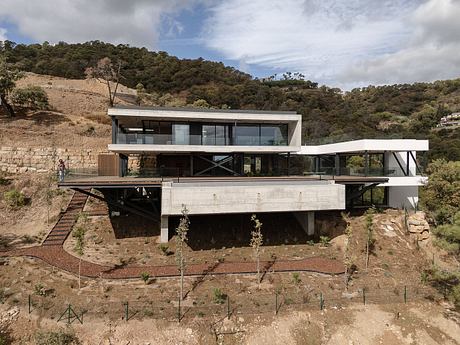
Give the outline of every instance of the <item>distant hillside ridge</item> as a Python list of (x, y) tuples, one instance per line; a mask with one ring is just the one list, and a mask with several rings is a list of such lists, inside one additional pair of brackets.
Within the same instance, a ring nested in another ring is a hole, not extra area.
[(228, 67), (220, 62), (207, 61), (203, 59), (180, 59), (163, 52), (155, 52), (127, 45), (114, 45), (97, 41), (74, 44), (61, 43), (54, 45), (48, 43), (27, 45), (6, 41), (0, 43), (0, 53), (6, 57), (8, 62), (25, 71), (73, 79), (84, 79), (84, 70), (102, 58), (109, 57), (113, 62), (122, 61), (123, 84), (134, 89), (140, 82), (146, 91), (164, 99), (179, 98), (186, 104), (192, 104), (198, 100), (200, 105), (218, 108), (274, 110), (293, 110), (303, 115), (303, 143), (322, 143), (364, 138), (430, 138), (432, 150), (427, 160), (435, 158), (445, 158), (449, 160), (460, 160), (460, 128), (433, 130), (443, 116), (460, 111), (460, 79), (423, 83), (371, 86), (344, 92), (336, 87), (320, 86), (314, 82), (295, 77), (295, 73), (280, 81), (272, 78), (257, 79), (232, 67)]

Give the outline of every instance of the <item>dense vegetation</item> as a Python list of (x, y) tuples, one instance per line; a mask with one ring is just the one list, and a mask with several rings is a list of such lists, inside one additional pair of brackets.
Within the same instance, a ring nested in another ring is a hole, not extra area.
[(332, 141), (363, 138), (401, 137), (410, 138), (429, 138), (431, 143), (430, 157), (425, 157), (425, 163), (434, 158), (444, 158), (448, 160), (460, 160), (460, 129), (434, 129), (442, 116), (460, 110), (460, 79), (430, 83), (421, 83), (360, 88), (345, 92), (306, 80), (302, 74), (285, 74), (279, 81), (275, 78), (255, 79), (249, 75), (222, 64), (201, 59), (179, 59), (164, 52), (152, 52), (144, 48), (137, 48), (126, 45), (114, 45), (96, 41), (79, 44), (69, 44), (62, 42), (54, 46), (47, 43), (26, 45), (6, 41), (0, 43), (0, 51), (9, 63), (21, 70), (70, 78), (84, 78), (86, 69), (97, 64), (100, 59), (107, 57), (115, 63), (122, 63), (122, 83), (132, 88), (141, 87), (145, 95), (154, 94), (160, 104), (175, 104), (170, 100), (176, 97), (185, 98), (187, 105), (197, 103), (218, 108), (284, 110), (295, 110), (303, 115), (304, 143)]

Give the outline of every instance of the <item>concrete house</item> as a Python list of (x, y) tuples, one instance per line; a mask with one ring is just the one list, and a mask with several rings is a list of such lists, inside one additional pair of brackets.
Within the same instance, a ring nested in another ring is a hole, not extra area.
[[(416, 151), (428, 151), (428, 142), (424, 140), (362, 140), (318, 146), (301, 146), (302, 118), (294, 112), (165, 108), (115, 107), (107, 110), (112, 122), (112, 143), (107, 146), (112, 154), (99, 156), (98, 176), (68, 178), (60, 186), (78, 190), (106, 201), (115, 215), (127, 212), (158, 222), (161, 228), (161, 243), (169, 240), (169, 217), (180, 215), (185, 204), (190, 215), (230, 214), (276, 212), (292, 212), (308, 235), (314, 235), (315, 212), (373, 205), (395, 207), (416, 207), (418, 200), (418, 187), (424, 183), (416, 162)], [(97, 190), (103, 194), (94, 194), (90, 190)]]

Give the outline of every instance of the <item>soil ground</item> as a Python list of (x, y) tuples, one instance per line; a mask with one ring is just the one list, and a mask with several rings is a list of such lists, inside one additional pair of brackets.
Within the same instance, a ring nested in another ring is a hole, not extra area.
[[(432, 253), (436, 258), (436, 264), (442, 264), (445, 254), (432, 247), (429, 239), (418, 243), (402, 229), (402, 213), (395, 210), (387, 210), (374, 216), (376, 245), (370, 256), (369, 269), (365, 270), (365, 219), (361, 213), (351, 215), (352, 236), (348, 240), (343, 233), (340, 214), (318, 214), (317, 228), (320, 234), (331, 237), (331, 246), (323, 247), (316, 238), (313, 245), (291, 218), (278, 215), (261, 217), (265, 231), (262, 259), (281, 258), (293, 259), (319, 255), (343, 260), (346, 252), (355, 269), (346, 292), (344, 276), (328, 276), (303, 272), (285, 273), (267, 272), (259, 286), (254, 275), (208, 275), (185, 278), (184, 287), (187, 297), (181, 305), (181, 324), (177, 323), (179, 279), (149, 277), (146, 284), (141, 278), (130, 280), (81, 279), (81, 290), (78, 277), (58, 270), (37, 260), (26, 258), (9, 258), (0, 260), (0, 326), (7, 326), (14, 344), (35, 344), (34, 337), (38, 330), (67, 329), (64, 322), (56, 322), (69, 304), (83, 317), (83, 326), (75, 320), (70, 327), (85, 344), (345, 344), (460, 344), (459, 317), (436, 291), (422, 282), (421, 272), (432, 265)], [(78, 147), (104, 150), (110, 139), (110, 128), (107, 122), (104, 86), (94, 81), (71, 80), (30, 74), (18, 84), (42, 85), (48, 94), (53, 111), (24, 113), (13, 119), (0, 118), (0, 142), (2, 146), (41, 147)], [(40, 243), (70, 199), (70, 194), (49, 186), (49, 177), (45, 174), (22, 174), (8, 177), (9, 183), (0, 187), (0, 248), (27, 246)], [(82, 259), (111, 265), (124, 264), (175, 264), (173, 237), (168, 244), (169, 255), (164, 255), (158, 244), (158, 226), (152, 223), (144, 234), (128, 224), (143, 222), (137, 219), (110, 220), (107, 216), (89, 217), (86, 251)], [(254, 260), (248, 241), (251, 227), (249, 217), (231, 222), (224, 218), (206, 219), (191, 217), (190, 243), (185, 253), (189, 263)], [(27, 199), (26, 205), (15, 209), (6, 205), (3, 193), (13, 188), (22, 191)], [(70, 237), (65, 244), (66, 251), (73, 253), (74, 239)], [(87, 211), (105, 207), (92, 200), (87, 206)], [(407, 289), (408, 304), (404, 304), (404, 285)], [(319, 310), (321, 296), (324, 300), (324, 310)], [(124, 320), (127, 302), (129, 321)], [(228, 307), (231, 311), (230, 321), (226, 319)], [(123, 93), (132, 94), (134, 90), (122, 89)], [(178, 219), (171, 221), (171, 233)], [(27, 310), (30, 295), (31, 313)], [(383, 226), (390, 223), (393, 231)], [(276, 306), (280, 312), (275, 316)]]

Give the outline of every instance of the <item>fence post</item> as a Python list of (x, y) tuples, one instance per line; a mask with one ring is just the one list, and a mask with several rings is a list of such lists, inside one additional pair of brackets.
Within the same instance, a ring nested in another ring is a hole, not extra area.
[(127, 300), (124, 305), (125, 307), (125, 321), (128, 322), (129, 316), (129, 304)]
[(28, 313), (31, 314), (32, 305), (31, 296), (32, 295), (28, 295)]
[(68, 309), (68, 324), (72, 323), (71, 322), (71, 310), (72, 312), (71, 304), (69, 304)]
[(365, 289), (362, 290), (363, 296), (363, 303), (365, 306), (366, 302), (366, 298)]
[(322, 291), (320, 294), (320, 310), (323, 310), (324, 305), (324, 301)]
[(230, 298), (231, 297), (227, 296), (227, 318), (229, 321), (230, 317)]
[(278, 313), (278, 294), (279, 293), (275, 292), (275, 315), (279, 314)]
[(180, 324), (181, 320), (181, 296), (179, 296), (178, 303), (178, 321)]
[(407, 286), (404, 286), (404, 303), (407, 303)]

